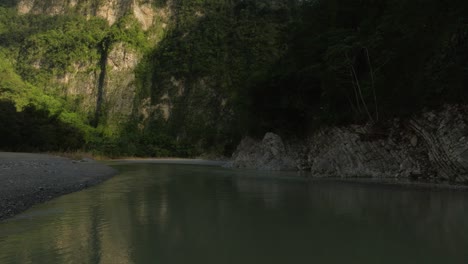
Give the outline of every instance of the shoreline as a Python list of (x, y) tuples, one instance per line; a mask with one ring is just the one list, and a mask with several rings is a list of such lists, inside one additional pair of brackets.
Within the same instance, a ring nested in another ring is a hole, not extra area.
[(372, 186), (397, 188), (401, 189), (434, 191), (447, 191), (468, 192), (468, 185), (456, 184), (440, 183), (436, 183), (417, 181), (408, 181), (387, 179), (383, 178), (381, 179), (361, 178), (357, 177), (353, 178), (323, 177), (315, 177), (305, 177), (306, 181), (310, 182), (333, 183), (340, 183)]
[[(115, 159), (98, 162), (90, 159), (76, 160), (54, 155), (44, 154), (0, 152), (0, 221), (14, 216), (37, 204), (43, 203), (63, 195), (79, 191), (100, 184), (118, 173), (116, 169), (108, 165), (129, 164), (180, 164), (214, 166), (222, 167), (228, 163), (227, 161), (218, 161), (198, 159), (170, 158), (135, 158)], [(408, 181), (384, 178), (353, 178), (323, 177), (313, 176), (311, 172), (303, 171), (295, 171), (299, 174), (305, 173), (297, 178), (309, 183), (338, 183), (364, 185), (380, 187), (405, 188), (410, 190), (443, 191), (453, 191), (464, 192), (468, 191), (468, 185), (414, 181)], [(264, 170), (247, 169), (257, 171), (266, 171)], [(239, 168), (230, 168), (235, 170)]]
[(220, 161), (197, 159), (173, 158), (127, 158), (103, 160), (98, 161), (88, 158), (84, 158), (80, 160), (71, 159), (59, 153), (30, 153), (8, 152), (0, 152), (0, 222), (12, 217), (25, 211), (35, 205), (40, 204), (61, 196), (86, 189), (101, 183), (107, 180), (117, 174), (118, 170), (108, 165), (113, 165), (129, 163), (138, 164), (148, 163), (159, 164), (180, 164), (214, 166), (223, 166), (227, 161)]
[(90, 159), (76, 160), (72, 160), (67, 158), (45, 154), (22, 153), (0, 152), (0, 221), (4, 220), (20, 213), (28, 209), (34, 205), (45, 202), (57, 197), (84, 189), (98, 184), (110, 178), (119, 172), (115, 169)]
[(222, 166), (228, 163), (228, 161), (218, 160), (208, 160), (196, 158), (192, 159), (188, 158), (124, 158), (118, 159), (113, 159), (105, 161), (105, 163), (132, 163), (141, 164), (145, 163), (160, 164), (178, 164), (195, 165), (218, 166)]
[(195, 165), (218, 166), (235, 170), (246, 170), (264, 172), (272, 171), (273, 172), (292, 172), (303, 175), (296, 177), (299, 179), (309, 182), (318, 182), (322, 183), (331, 182), (351, 184), (370, 185), (385, 187), (405, 188), (417, 190), (423, 190), (462, 191), (468, 191), (468, 185), (443, 183), (426, 182), (418, 180), (412, 181), (407, 179), (381, 178), (350, 177), (346, 178), (336, 177), (327, 177), (313, 176), (311, 171), (291, 170), (267, 170), (247, 168), (235, 168), (223, 165), (228, 165), (231, 161), (219, 160), (221, 161), (213, 160), (179, 158), (124, 158), (122, 159), (116, 159), (108, 160), (110, 165), (115, 165), (114, 162), (120, 163), (143, 164), (178, 164)]

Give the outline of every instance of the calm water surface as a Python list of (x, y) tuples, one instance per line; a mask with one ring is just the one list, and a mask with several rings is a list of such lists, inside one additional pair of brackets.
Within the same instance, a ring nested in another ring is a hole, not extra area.
[(122, 173), (103, 184), (81, 192), (68, 195), (35, 207), (21, 215), (0, 224), (0, 263), (214, 263), (218, 264), (231, 263), (319, 263), (468, 263), (468, 195), (462, 192), (426, 191), (342, 183), (312, 182), (292, 178), (294, 173), (271, 173), (251, 171), (238, 171), (206, 166), (167, 164), (114, 164)]

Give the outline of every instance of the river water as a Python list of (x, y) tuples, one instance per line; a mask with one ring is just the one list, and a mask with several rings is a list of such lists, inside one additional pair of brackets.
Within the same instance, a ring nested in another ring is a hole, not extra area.
[(202, 263), (206, 264), (243, 263), (267, 264), (280, 263), (373, 263), (468, 263), (468, 193), (453, 191), (432, 191), (347, 183), (307, 181), (299, 178), (296, 173), (231, 170), (212, 166), (169, 164), (142, 164), (114, 163), (120, 174), (102, 184), (80, 192), (67, 195), (35, 207), (16, 217), (0, 223), (0, 263)]

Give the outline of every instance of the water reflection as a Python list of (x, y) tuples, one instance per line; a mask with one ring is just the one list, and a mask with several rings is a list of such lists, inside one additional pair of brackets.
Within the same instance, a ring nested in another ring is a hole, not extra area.
[(465, 249), (468, 245), (468, 195), (460, 192), (436, 192), (350, 184), (309, 182), (291, 177), (294, 173), (235, 171), (219, 168), (188, 165), (140, 164), (116, 165), (122, 174), (99, 186), (60, 198), (35, 208), (15, 218), (0, 224), (0, 263), (314, 263), (339, 263), (352, 261), (358, 263), (464, 263), (468, 257)]

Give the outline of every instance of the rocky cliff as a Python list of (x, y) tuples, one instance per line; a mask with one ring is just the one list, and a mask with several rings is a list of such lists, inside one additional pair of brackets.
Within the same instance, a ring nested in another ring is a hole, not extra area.
[(468, 106), (447, 106), (439, 111), (429, 111), (405, 120), (394, 119), (390, 127), (383, 129), (377, 129), (372, 125), (323, 128), (302, 142), (289, 142), (283, 143), (279, 136), (269, 133), (265, 137), (261, 142), (247, 138), (242, 141), (233, 157), (230, 167), (278, 170), (283, 169), (292, 169), (309, 171), (318, 177), (359, 178), (413, 180), (421, 180), (435, 182), (468, 183)]
[[(108, 1), (92, 0), (75, 1), (63, 0), (46, 1), (20, 0), (16, 6), (18, 13), (31, 16), (58, 16), (51, 30), (44, 26), (44, 32), (27, 37), (18, 55), (19, 65), (23, 78), (40, 87), (47, 93), (60, 96), (72, 103), (77, 111), (87, 116), (93, 126), (103, 125), (109, 128), (115, 128), (127, 122), (135, 107), (136, 82), (135, 70), (146, 51), (158, 43), (170, 16), (170, 1), (112, 0)], [(106, 19), (108, 26), (102, 25), (99, 19)], [(66, 17), (77, 17), (69, 22)]]
[[(102, 150), (116, 156), (194, 156), (204, 153), (231, 155), (242, 135), (257, 135), (274, 130), (281, 134), (301, 136), (317, 125), (369, 121), (415, 113), (426, 107), (439, 107), (447, 102), (466, 104), (468, 26), (463, 18), (468, 5), (461, 2), (445, 3), (442, 9), (438, 0), (430, 0), (431, 4), (406, 2), (396, 6), (371, 1), (364, 5), (344, 2), (338, 5), (324, 1), (276, 0), (195, 1), (165, 0), (0, 0), (0, 52), (4, 52), (18, 77), (37, 88), (39, 101), (46, 101), (52, 113), (67, 113), (60, 116), (88, 133), (86, 148)], [(326, 174), (355, 175), (357, 165), (360, 176), (410, 177), (437, 174), (446, 179), (460, 169), (458, 162), (447, 166), (454, 149), (421, 148), (425, 141), (441, 140), (431, 127), (433, 123), (421, 117), (415, 117), (411, 120), (398, 121), (379, 129), (374, 126), (354, 126), (323, 129), (301, 144), (279, 144), (275, 135), (269, 135), (263, 143), (244, 142), (252, 156), (244, 158), (246, 167), (254, 166), (248, 160), (261, 160), (266, 169), (284, 169), (298, 167)], [(434, 162), (434, 172), (425, 170), (423, 161)], [(400, 147), (408, 143), (411, 147)]]
[(140, 156), (179, 155), (189, 156), (207, 152), (223, 155), (232, 153), (239, 136), (246, 128), (244, 117), (248, 115), (246, 103), (249, 99), (249, 88), (254, 81), (266, 74), (272, 64), (285, 54), (288, 27), (294, 10), (287, 0), (236, 1), (104, 0), (0, 0), (0, 11), (12, 17), (15, 21), (10, 24), (6, 19), (0, 20), (0, 40), (7, 40), (0, 48), (5, 50), (21, 79), (31, 84), (46, 95), (60, 100), (59, 112), (64, 109), (70, 113), (76, 114), (73, 122), (91, 134), (89, 147), (98, 149), (110, 146), (111, 155)]
[(135, 18), (139, 21), (142, 27), (146, 30), (151, 27), (157, 16), (165, 12), (156, 8), (156, 3), (160, 3), (162, 1), (134, 0), (111, 0), (107, 1), (93, 0), (54, 0), (50, 1), (32, 0), (20, 0), (17, 5), (18, 12), (22, 14), (31, 14), (64, 15), (76, 14), (88, 17), (101, 17), (108, 21), (109, 24), (113, 24), (125, 15), (129, 14), (133, 14)]

